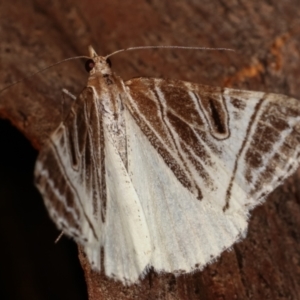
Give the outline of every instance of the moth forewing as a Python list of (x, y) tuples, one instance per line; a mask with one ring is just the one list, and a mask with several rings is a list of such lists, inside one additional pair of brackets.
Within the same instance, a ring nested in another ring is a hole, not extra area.
[(104, 57), (100, 57), (91, 49), (93, 64), (87, 86), (75, 102), (66, 121), (59, 126), (40, 153), (35, 170), (36, 181), (51, 216), (57, 226), (82, 245), (93, 268), (97, 270), (101, 268), (101, 248), (104, 253), (104, 270), (106, 275), (128, 284), (136, 282), (151, 266), (157, 271), (172, 272), (176, 274), (201, 269), (246, 235), (250, 210), (264, 200), (266, 196), (299, 166), (300, 122), (300, 101), (281, 95), (219, 88), (181, 81), (147, 78), (137, 78), (124, 82), (112, 72)]

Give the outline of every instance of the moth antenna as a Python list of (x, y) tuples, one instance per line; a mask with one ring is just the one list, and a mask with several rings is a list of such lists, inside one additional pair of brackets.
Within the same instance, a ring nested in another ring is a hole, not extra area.
[(63, 236), (64, 232), (62, 231), (56, 239), (54, 243), (57, 244), (55, 243), (59, 243), (58, 242), (61, 238)]
[(7, 89), (33, 76), (43, 72), (61, 63), (72, 60), (85, 58), (86, 59), (90, 59), (90, 57), (86, 56), (74, 56), (76, 57), (72, 57), (64, 59), (38, 71), (30, 74), (14, 82), (0, 90), (0, 94)]
[(145, 46), (131, 47), (119, 50), (116, 51), (110, 54), (105, 57), (106, 59), (116, 54), (121, 52), (137, 50), (150, 49), (178, 49), (195, 50), (199, 50), (218, 51), (231, 51), (235, 52), (235, 50), (234, 49), (226, 48), (219, 48), (201, 47), (197, 47), (183, 46), (179, 46), (173, 45), (175, 46), (169, 46), (163, 45), (161, 46)]
[[(131, 47), (123, 49), (118, 50), (104, 57), (106, 59), (112, 56), (121, 52), (137, 50), (158, 49), (179, 49), (194, 50), (198, 50), (219, 51), (231, 51), (235, 52), (235, 50), (234, 49), (226, 48), (219, 48), (199, 47), (179, 46), (173, 45), (175, 46), (167, 46), (161, 45), (163, 46), (143, 46)], [(43, 72), (59, 64), (67, 61), (85, 58), (86, 59), (91, 59), (91, 57), (89, 56), (76, 56), (74, 57), (66, 58), (47, 67), (38, 71), (28, 75), (21, 79), (14, 82), (0, 90), (0, 94), (9, 88), (33, 76)]]

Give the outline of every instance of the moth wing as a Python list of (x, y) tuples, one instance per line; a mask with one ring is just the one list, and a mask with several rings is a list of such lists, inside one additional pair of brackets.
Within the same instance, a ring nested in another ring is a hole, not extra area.
[(105, 154), (106, 172), (107, 194), (107, 220), (105, 223), (105, 235), (103, 238), (104, 260), (105, 273), (110, 277), (113, 277), (127, 284), (131, 284), (135, 282), (146, 273), (150, 260), (152, 252), (152, 247), (148, 227), (140, 201), (126, 169), (117, 150), (109, 136), (109, 132), (105, 132), (106, 137)]
[(126, 117), (128, 137), (129, 161), (128, 170), (144, 210), (154, 250), (151, 262), (155, 269), (173, 272), (179, 271), (189, 272), (195, 269), (201, 269), (246, 234), (249, 210), (264, 200), (266, 196), (299, 166), (300, 116), (299, 104), (297, 100), (280, 95), (216, 88), (179, 81), (156, 79), (138, 78), (125, 82), (128, 95), (125, 104), (127, 108)]
[(136, 281), (144, 271), (149, 262), (151, 250), (148, 231), (138, 198), (120, 158), (103, 124), (98, 102), (92, 88), (86, 88), (75, 102), (65, 122), (61, 123), (40, 152), (35, 169), (35, 181), (51, 217), (59, 229), (82, 245), (93, 268), (100, 271), (101, 267), (101, 248), (104, 252), (104, 269), (106, 275), (128, 283)]
[[(102, 225), (101, 218), (106, 204), (103, 200), (97, 201), (99, 199), (105, 199), (105, 180), (101, 176), (104, 165), (101, 159), (104, 154), (100, 152), (94, 153), (98, 147), (93, 148), (93, 142), (98, 134), (103, 135), (100, 130), (91, 130), (96, 117), (93, 113), (95, 107), (95, 103), (86, 101), (91, 94), (87, 88), (78, 98), (72, 107), (68, 116), (51, 135), (41, 150), (38, 157), (35, 168), (35, 183), (42, 195), (46, 206), (50, 215), (58, 227), (67, 235), (74, 238), (78, 242), (83, 245), (88, 244), (94, 247), (98, 247), (101, 242), (101, 237), (98, 233), (98, 227)], [(100, 163), (99, 170), (96, 166), (96, 163)]]

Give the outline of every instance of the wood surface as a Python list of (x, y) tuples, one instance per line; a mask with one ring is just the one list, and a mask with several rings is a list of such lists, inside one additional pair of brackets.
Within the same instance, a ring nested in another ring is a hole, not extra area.
[[(125, 80), (139, 76), (178, 79), (212, 85), (285, 94), (300, 99), (300, 13), (298, 0), (278, 1), (274, 0), (252, 1), (245, 0), (175, 1), (146, 0), (136, 1), (98, 0), (78, 1), (13, 0), (0, 2), (0, 89), (21, 78), (66, 58), (79, 55), (87, 55), (87, 47), (91, 44), (101, 56), (119, 49), (133, 46), (156, 45), (175, 45), (234, 48), (236, 52), (165, 50), (145, 50), (122, 53), (111, 58), (113, 70)], [(127, 287), (91, 271), (83, 255), (80, 256), (90, 300), (105, 299), (300, 299), (300, 170), (269, 196), (266, 202), (253, 211), (246, 239), (232, 247), (232, 251), (223, 253), (219, 259), (200, 272), (177, 277), (171, 274), (158, 274), (152, 271), (138, 284)], [(87, 75), (80, 60), (60, 64), (9, 88), (0, 94), (0, 117), (9, 120), (31, 143), (33, 147), (39, 150), (51, 132), (66, 115), (72, 101), (61, 94), (62, 87), (77, 95), (86, 84)], [(5, 133), (0, 131), (0, 141)], [(21, 299), (29, 299), (24, 294)]]

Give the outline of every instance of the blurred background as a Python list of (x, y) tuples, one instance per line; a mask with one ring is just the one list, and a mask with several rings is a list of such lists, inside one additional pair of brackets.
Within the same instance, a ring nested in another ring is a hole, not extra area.
[[(183, 51), (167, 50), (126, 52), (112, 58), (113, 70), (125, 80), (138, 76), (161, 77), (184, 80), (206, 84), (285, 94), (300, 99), (300, 22), (299, 0), (265, 0), (259, 1), (237, 0), (178, 0), (174, 1), (160, 0), (100, 0), (65, 0), (22, 0), (6, 1), (2, 0), (0, 6), (0, 89), (29, 74), (66, 58), (79, 55), (87, 55), (87, 48), (91, 43), (101, 56), (126, 47), (149, 45), (173, 45), (233, 48), (237, 52)], [(64, 237), (57, 244), (53, 243), (59, 233), (49, 218), (41, 198), (33, 184), (33, 168), (39, 149), (49, 134), (59, 123), (68, 110), (70, 103), (62, 101), (61, 88), (66, 88), (76, 95), (84, 87), (87, 76), (80, 62), (75, 62), (69, 67), (63, 64), (26, 80), (22, 85), (25, 89), (14, 86), (0, 96), (0, 178), (0, 299), (87, 299), (86, 285), (77, 256), (76, 244)], [(277, 195), (291, 190), (290, 198), (271, 196), (272, 200), (257, 208), (253, 213), (247, 238), (234, 247), (234, 251), (225, 253), (219, 260), (204, 270), (195, 281), (195, 286), (192, 290), (196, 295), (193, 299), (298, 299), (300, 286), (300, 238), (299, 189), (294, 183), (297, 177), (293, 177), (284, 187), (277, 189)], [(168, 285), (166, 294), (172, 289)]]
[(63, 236), (57, 244), (53, 244), (59, 233), (48, 216), (41, 197), (33, 184), (33, 170), (37, 152), (23, 135), (7, 121), (0, 120), (0, 134), (1, 138), (0, 157), (0, 255), (1, 259), (0, 268), (0, 299), (87, 299), (86, 288), (82, 270), (77, 257), (77, 248), (74, 242)]

